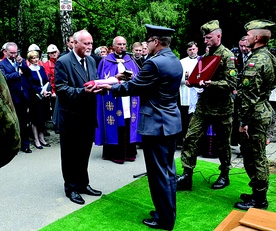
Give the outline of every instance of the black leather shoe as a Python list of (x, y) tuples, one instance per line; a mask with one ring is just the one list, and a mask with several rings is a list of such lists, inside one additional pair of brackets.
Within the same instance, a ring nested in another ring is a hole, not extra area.
[(37, 146), (34, 142), (34, 146), (38, 149), (42, 149), (44, 148), (40, 145), (41, 146)]
[(102, 192), (97, 190), (93, 189), (88, 185), (89, 186), (85, 186), (87, 187), (79, 192), (81, 193), (93, 196), (101, 196), (102, 194)]
[(251, 201), (237, 202), (235, 203), (234, 207), (242, 210), (248, 210), (250, 208), (267, 209), (268, 205), (268, 202), (265, 198), (265, 200), (261, 202), (257, 202), (253, 199), (249, 200)]
[(228, 177), (220, 176), (219, 177), (213, 184), (211, 188), (214, 189), (222, 189), (229, 185), (230, 183), (230, 181)]
[(22, 148), (21, 151), (27, 153), (32, 153), (32, 150), (29, 148)]
[(168, 230), (172, 230), (172, 228), (166, 227), (162, 225), (159, 224), (157, 220), (158, 219), (152, 218), (148, 218), (150, 219), (145, 219), (141, 222), (144, 224), (150, 227), (150, 228), (159, 229)]
[(244, 201), (245, 202), (251, 201), (253, 199), (253, 195), (251, 194), (247, 194), (243, 193), (240, 195), (240, 199)]
[(66, 192), (66, 196), (73, 202), (79, 204), (84, 204), (85, 202), (83, 198), (82, 198), (80, 194), (75, 191), (70, 191), (72, 192)]
[(40, 142), (42, 146), (46, 147), (50, 147), (52, 146), (48, 143), (42, 144), (44, 143)]
[(176, 179), (177, 186), (177, 190), (186, 191), (191, 191), (192, 189), (192, 176), (188, 175), (190, 174), (185, 173), (181, 175), (178, 175)]

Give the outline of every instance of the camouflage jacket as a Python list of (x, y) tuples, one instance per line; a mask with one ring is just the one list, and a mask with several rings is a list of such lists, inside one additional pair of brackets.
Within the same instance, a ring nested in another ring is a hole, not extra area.
[(196, 107), (196, 113), (200, 114), (216, 116), (225, 116), (233, 114), (234, 110), (234, 104), (232, 96), (232, 92), (236, 87), (237, 75), (237, 71), (235, 65), (234, 54), (228, 49), (221, 44), (220, 46), (213, 51), (210, 49), (209, 53), (204, 54), (203, 57), (206, 56), (213, 55), (217, 56), (221, 56), (221, 60), (218, 68), (213, 76), (211, 80), (212, 81), (211, 85), (203, 89), (205, 90), (201, 93)]
[(267, 47), (265, 46), (252, 50), (252, 56), (248, 60), (242, 72), (241, 81), (240, 85), (238, 87), (239, 109), (239, 121), (244, 125), (248, 125), (249, 122), (253, 120), (259, 120), (265, 118), (271, 117), (272, 108), (268, 101), (271, 92), (275, 87), (275, 82), (276, 60), (274, 56), (269, 52)]
[(3, 156), (14, 154), (18, 152), (20, 148), (20, 132), (18, 119), (15, 110), (11, 97), (6, 81), (1, 71), (0, 72), (0, 168), (1, 166), (1, 162), (3, 158), (7, 158)]

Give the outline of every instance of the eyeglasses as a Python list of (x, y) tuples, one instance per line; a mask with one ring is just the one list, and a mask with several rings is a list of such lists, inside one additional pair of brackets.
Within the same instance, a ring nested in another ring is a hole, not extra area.
[(155, 40), (156, 39), (150, 39), (152, 40), (147, 40), (146, 42), (147, 44)]
[(18, 53), (19, 52), (14, 52), (6, 51), (10, 54), (13, 55), (17, 55)]
[(54, 54), (58, 52), (56, 51), (52, 52), (49, 52), (49, 54)]

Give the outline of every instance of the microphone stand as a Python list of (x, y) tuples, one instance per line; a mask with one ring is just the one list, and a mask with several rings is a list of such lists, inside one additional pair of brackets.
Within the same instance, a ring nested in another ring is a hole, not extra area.
[(133, 175), (133, 178), (137, 178), (140, 177), (148, 175), (147, 174), (147, 172), (142, 173)]

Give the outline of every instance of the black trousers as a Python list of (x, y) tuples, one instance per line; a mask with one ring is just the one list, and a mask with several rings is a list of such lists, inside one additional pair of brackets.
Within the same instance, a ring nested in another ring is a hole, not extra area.
[(174, 226), (176, 214), (176, 171), (174, 159), (174, 155), (176, 147), (176, 143), (178, 138), (178, 133), (177, 135), (167, 136), (142, 136), (142, 141), (149, 185), (152, 200), (159, 217), (159, 223), (163, 224), (163, 226), (172, 229)]
[(89, 184), (88, 168), (88, 164), (91, 150), (94, 139), (93, 129), (85, 130), (81, 129), (75, 129), (68, 132), (61, 132), (60, 135), (61, 159), (62, 172), (64, 180), (65, 191), (77, 191), (81, 190)]

